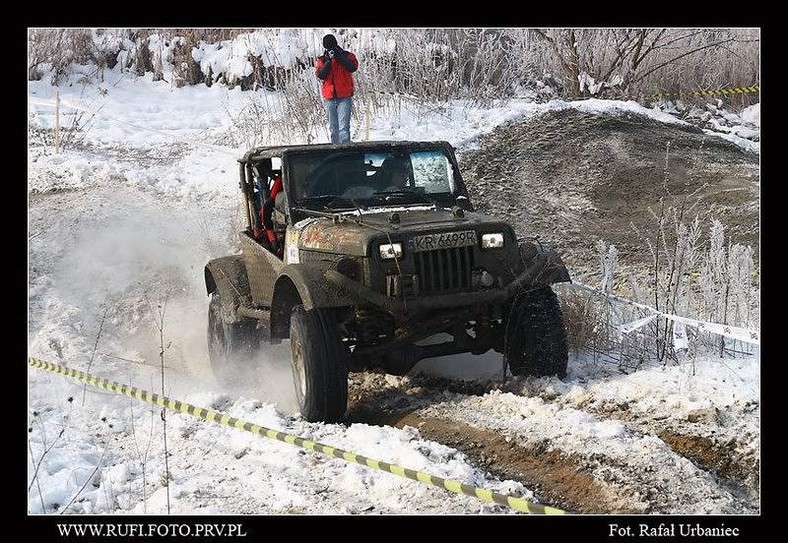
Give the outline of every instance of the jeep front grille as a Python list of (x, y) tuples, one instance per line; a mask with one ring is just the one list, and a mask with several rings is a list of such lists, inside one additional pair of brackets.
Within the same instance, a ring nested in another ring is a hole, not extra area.
[(472, 274), (474, 255), (474, 246), (469, 246), (418, 252), (413, 253), (417, 286), (415, 290), (418, 294), (447, 293), (471, 291), (472, 285)]

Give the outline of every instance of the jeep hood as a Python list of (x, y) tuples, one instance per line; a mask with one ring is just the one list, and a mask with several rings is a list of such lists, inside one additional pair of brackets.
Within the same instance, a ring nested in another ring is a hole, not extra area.
[(355, 213), (342, 215), (342, 220), (336, 221), (330, 218), (316, 218), (304, 220), (299, 239), (299, 248), (305, 250), (323, 252), (353, 256), (368, 256), (371, 240), (391, 237), (392, 241), (405, 241), (409, 236), (448, 231), (479, 229), (481, 227), (503, 231), (511, 230), (505, 222), (474, 212), (464, 212), (463, 216), (457, 217), (451, 210), (438, 208), (395, 208), (365, 211), (361, 214)]

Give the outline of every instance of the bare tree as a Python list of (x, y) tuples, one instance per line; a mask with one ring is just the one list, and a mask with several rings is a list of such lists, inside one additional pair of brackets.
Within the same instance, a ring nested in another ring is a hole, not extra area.
[[(757, 29), (683, 28), (630, 28), (584, 29), (562, 28), (558, 29), (534, 29), (534, 52), (539, 52), (546, 70), (557, 70), (564, 82), (566, 96), (573, 98), (592, 96), (636, 97), (652, 93), (688, 91), (738, 85), (748, 85), (758, 81), (759, 56), (758, 52), (759, 34)], [(733, 68), (731, 57), (738, 67)]]
[[(658, 93), (692, 95), (688, 92), (757, 83), (760, 77), (760, 33), (758, 28), (428, 28), (421, 29), (381, 28), (367, 29), (333, 28), (343, 44), (358, 55), (363, 66), (356, 75), (359, 85), (359, 99), (370, 104), (389, 93), (402, 93), (435, 102), (463, 98), (482, 105), (490, 100), (509, 97), (540, 82), (548, 81), (561, 96), (571, 98), (594, 97), (641, 98)], [(161, 75), (163, 67), (156, 64), (167, 57), (177, 84), (221, 83), (246, 89), (299, 90), (286, 83), (299, 80), (298, 74), (310, 74), (320, 50), (321, 29), (168, 29), (97, 30), (77, 29), (33, 29), (29, 34), (29, 78), (40, 78), (44, 65), (50, 64), (55, 84), (66, 74), (71, 63), (95, 62), (100, 68), (123, 60), (122, 67), (140, 75), (153, 71)], [(247, 60), (252, 67), (251, 74), (217, 73), (209, 67), (202, 68), (193, 58), (192, 51), (210, 43), (230, 47), (229, 39), (252, 43), (258, 44), (262, 36), (268, 45), (248, 47)], [(279, 59), (275, 53), (281, 43), (298, 43), (298, 49)], [(757, 96), (735, 95), (739, 101), (756, 100)], [(125, 32), (125, 39), (118, 39), (119, 32)], [(150, 47), (153, 36), (157, 47)]]

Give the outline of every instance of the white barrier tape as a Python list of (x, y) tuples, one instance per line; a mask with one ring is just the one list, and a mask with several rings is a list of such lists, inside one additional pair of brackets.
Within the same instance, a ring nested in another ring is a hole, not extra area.
[(632, 301), (609, 293), (602, 290), (573, 280), (568, 286), (580, 288), (606, 298), (611, 299), (658, 314), (662, 314), (659, 311), (649, 306)]
[(647, 324), (659, 316), (660, 315), (654, 314), (649, 316), (642, 318), (632, 322), (619, 325), (615, 327), (623, 333), (627, 334), (638, 329)]
[[(759, 332), (739, 327), (697, 320), (661, 312), (654, 308), (608, 293), (596, 288), (573, 281), (569, 286), (580, 288), (606, 298), (615, 300), (654, 313), (650, 316), (616, 327), (624, 333), (629, 333), (645, 325), (653, 319), (659, 316), (674, 322), (674, 343), (676, 336), (676, 322), (682, 326), (678, 332), (680, 337), (686, 325), (692, 326), (702, 330), (752, 344), (759, 345)], [(682, 341), (679, 337), (679, 344), (686, 342), (686, 332)]]
[(663, 316), (675, 322), (695, 327), (699, 329), (752, 344), (759, 345), (759, 332), (737, 327), (715, 323), (706, 322), (673, 315), (667, 315), (663, 314)]

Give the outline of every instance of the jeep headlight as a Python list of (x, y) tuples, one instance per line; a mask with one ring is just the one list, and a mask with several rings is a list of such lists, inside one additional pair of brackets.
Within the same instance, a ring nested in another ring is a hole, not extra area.
[(503, 233), (488, 233), (482, 235), (481, 242), (481, 249), (487, 249), (502, 248), (504, 245), (504, 237)]
[(402, 243), (392, 243), (390, 244), (381, 244), (379, 247), (380, 257), (385, 260), (389, 259), (400, 258), (402, 257)]

